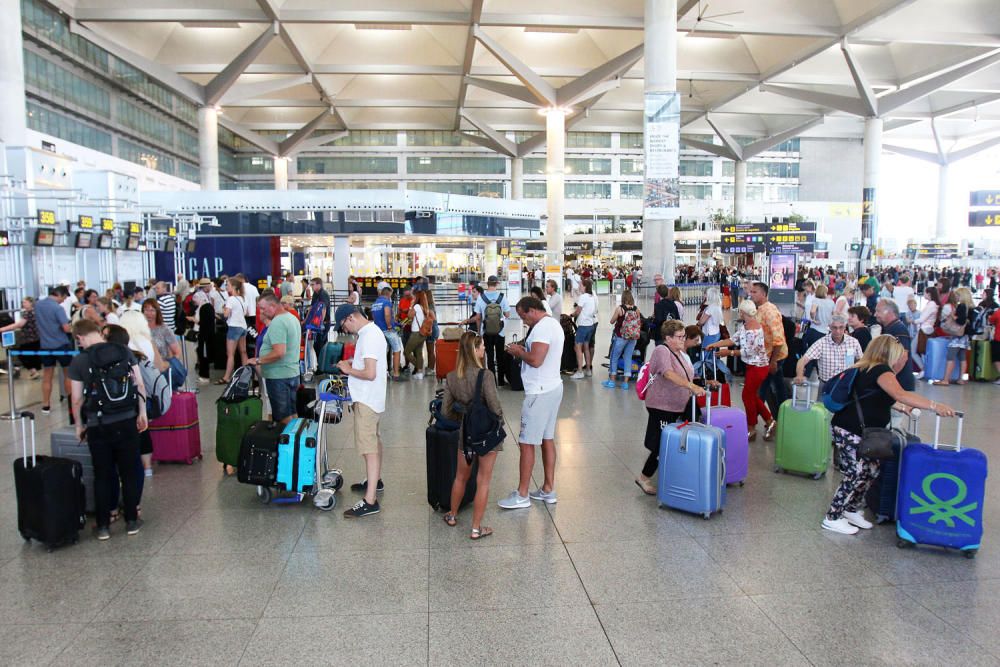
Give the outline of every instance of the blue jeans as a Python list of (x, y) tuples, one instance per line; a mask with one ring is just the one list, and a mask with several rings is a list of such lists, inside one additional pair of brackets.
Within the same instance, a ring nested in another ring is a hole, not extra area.
[(299, 377), (275, 379), (265, 378), (267, 397), (270, 404), (273, 421), (280, 422), (291, 416), (296, 416), (296, 394), (299, 384)]
[(704, 348), (708, 345), (717, 342), (721, 339), (721, 334), (716, 334), (712, 335), (704, 335), (702, 343), (702, 359), (694, 365), (694, 374), (698, 375), (703, 372), (705, 363), (707, 363), (710, 357), (714, 359), (714, 364), (717, 375), (720, 371), (724, 376), (727, 383), (731, 380), (731, 373), (728, 367), (722, 361), (719, 357), (711, 352), (706, 352)]
[(619, 360), (624, 358), (624, 376), (627, 381), (631, 377), (632, 367), (631, 361), (637, 340), (627, 340), (621, 337), (615, 336), (613, 341), (609, 367), (609, 377), (614, 378), (617, 371)]

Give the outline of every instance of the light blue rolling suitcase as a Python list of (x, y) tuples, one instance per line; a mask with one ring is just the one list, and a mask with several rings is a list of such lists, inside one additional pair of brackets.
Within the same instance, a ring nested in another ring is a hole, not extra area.
[[(944, 380), (946, 365), (949, 337), (935, 337), (927, 340), (926, 352), (924, 359), (924, 371), (923, 380), (928, 381), (939, 381)], [(961, 379), (961, 363), (954, 363), (951, 381), (957, 381)]]
[(279, 438), (278, 449), (278, 460), (276, 482), (277, 487), (282, 490), (301, 493), (309, 490), (313, 487), (315, 479), (317, 440), (317, 422), (308, 419), (296, 418), (287, 424)]
[(660, 448), (657, 498), (660, 505), (702, 515), (705, 519), (709, 519), (713, 513), (722, 511), (726, 498), (725, 435), (723, 429), (699, 423), (694, 420), (694, 404), (692, 400), (692, 421), (669, 424), (662, 432)]

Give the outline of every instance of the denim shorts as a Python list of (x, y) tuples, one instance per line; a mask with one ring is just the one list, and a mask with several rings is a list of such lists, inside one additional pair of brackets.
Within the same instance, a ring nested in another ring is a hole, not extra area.
[(68, 344), (57, 348), (40, 350), (45, 352), (58, 353), (54, 355), (45, 355), (40, 357), (42, 366), (46, 368), (54, 367), (58, 362), (58, 365), (64, 368), (68, 367), (74, 356), (70, 354), (74, 349), (72, 345)]
[(229, 326), (227, 329), (226, 338), (229, 341), (237, 341), (246, 335), (246, 329), (242, 328)]
[(276, 379), (265, 378), (267, 397), (271, 407), (272, 417), (275, 422), (280, 422), (286, 418), (296, 414), (296, 393), (299, 386), (299, 379), (297, 377)]
[(597, 325), (586, 325), (584, 326), (578, 326), (575, 336), (575, 343), (580, 344), (590, 343)]
[(398, 353), (403, 351), (403, 344), (401, 339), (399, 333), (393, 330), (389, 330), (384, 332), (386, 340), (392, 353)]

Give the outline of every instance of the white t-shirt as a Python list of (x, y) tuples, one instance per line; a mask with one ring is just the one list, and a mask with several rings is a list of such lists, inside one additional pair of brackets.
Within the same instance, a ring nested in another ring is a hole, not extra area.
[(577, 326), (589, 326), (597, 324), (597, 302), (596, 297), (591, 294), (583, 293), (577, 299), (577, 305), (582, 309), (577, 318)]
[(899, 313), (905, 313), (909, 311), (909, 308), (907, 304), (908, 300), (913, 297), (915, 293), (912, 287), (908, 285), (899, 285), (894, 288), (892, 297), (899, 309)]
[(347, 303), (353, 305), (360, 305), (360, 294), (356, 291), (352, 291), (348, 293)]
[(525, 342), (526, 348), (529, 352), (533, 343), (544, 343), (549, 345), (547, 353), (541, 365), (537, 368), (531, 366), (526, 363), (522, 363), (522, 379), (526, 394), (541, 394), (552, 390), (562, 383), (560, 372), (562, 354), (565, 337), (563, 330), (559, 322), (550, 316), (545, 316), (535, 324)]
[(418, 333), (421, 326), (424, 320), (424, 314), (421, 306), (415, 303), (412, 307), (414, 314), (411, 323), (411, 332)]
[(245, 316), (246, 313), (245, 298), (233, 295), (228, 297), (224, 306), (230, 310), (230, 314), (227, 320), (227, 325), (231, 327), (247, 329), (247, 322)]
[(370, 358), (376, 360), (376, 371), (374, 380), (369, 381), (353, 377), (348, 377), (348, 387), (353, 402), (362, 403), (377, 413), (381, 413), (385, 411), (388, 372), (387, 365), (387, 344), (384, 334), (372, 321), (359, 330), (355, 352), (352, 362), (352, 369), (363, 370), (365, 366), (365, 359)]
[(555, 292), (548, 296), (546, 302), (548, 306), (548, 311), (550, 311), (553, 317), (558, 320), (562, 314), (562, 309), (563, 295), (558, 292)]
[(709, 316), (702, 328), (704, 336), (713, 336), (720, 333), (720, 326), (724, 317), (721, 307), (717, 305), (711, 305), (706, 308), (705, 313)]
[(106, 324), (112, 325), (116, 325), (120, 324), (120, 319), (117, 314), (112, 312), (108, 312), (105, 316), (105, 320)]
[(259, 291), (255, 286), (248, 282), (244, 283), (244, 297), (246, 305), (246, 314), (252, 317), (256, 315), (256, 304), (259, 297)]

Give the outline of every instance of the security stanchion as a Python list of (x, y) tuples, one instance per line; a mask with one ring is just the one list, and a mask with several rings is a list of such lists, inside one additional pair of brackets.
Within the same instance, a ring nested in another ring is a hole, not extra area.
[(190, 367), (188, 361), (188, 341), (181, 336), (182, 361), (187, 371), (184, 384), (181, 388), (182, 391), (198, 394), (200, 390), (197, 386), (191, 384), (191, 376)]
[(14, 350), (8, 350), (7, 361), (8, 387), (10, 413), (0, 416), (0, 420), (7, 421), (16, 421), (19, 417), (19, 413), (17, 412), (14, 393), (15, 389), (14, 384), (14, 369), (13, 362)]

